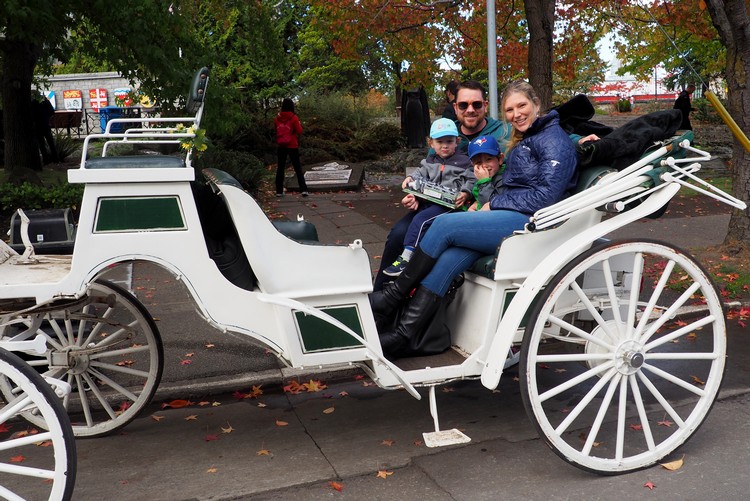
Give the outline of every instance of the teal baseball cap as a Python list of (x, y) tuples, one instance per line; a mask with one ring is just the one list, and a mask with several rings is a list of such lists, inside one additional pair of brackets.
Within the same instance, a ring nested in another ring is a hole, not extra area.
[(432, 139), (437, 139), (443, 137), (449, 136), (458, 137), (458, 131), (455, 122), (449, 119), (445, 118), (441, 118), (434, 121), (431, 127), (429, 137)]

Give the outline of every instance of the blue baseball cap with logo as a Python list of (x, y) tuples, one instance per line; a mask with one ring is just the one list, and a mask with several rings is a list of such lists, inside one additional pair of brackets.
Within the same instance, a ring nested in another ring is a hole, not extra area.
[(441, 118), (434, 121), (431, 127), (429, 137), (432, 139), (437, 139), (443, 137), (449, 136), (458, 137), (458, 131), (455, 122), (449, 119), (445, 118)]
[(480, 136), (472, 141), (469, 145), (468, 152), (470, 159), (477, 155), (483, 153), (493, 156), (499, 156), (500, 150), (497, 140), (492, 136)]

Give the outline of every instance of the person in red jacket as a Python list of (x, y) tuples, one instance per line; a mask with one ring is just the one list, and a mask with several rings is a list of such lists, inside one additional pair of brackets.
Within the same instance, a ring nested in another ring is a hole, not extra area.
[(299, 183), (299, 188), (303, 197), (308, 196), (307, 188), (302, 170), (299, 156), (298, 139), (303, 130), (300, 122), (294, 111), (294, 103), (290, 98), (285, 98), (282, 102), (281, 110), (274, 120), (276, 129), (277, 155), (276, 190), (276, 196), (281, 198), (284, 194), (284, 189), (283, 185), (285, 174), (286, 162), (287, 156), (289, 156)]

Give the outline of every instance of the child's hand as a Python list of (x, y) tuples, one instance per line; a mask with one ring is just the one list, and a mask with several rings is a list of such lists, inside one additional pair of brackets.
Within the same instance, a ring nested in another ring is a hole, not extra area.
[(404, 189), (408, 187), (408, 184), (414, 180), (411, 176), (408, 176), (403, 180), (402, 185), (402, 189)]
[(419, 203), (415, 196), (411, 194), (407, 194), (402, 200), (401, 202), (407, 209), (412, 210), (417, 210)]
[(491, 177), (490, 172), (491, 171), (482, 164), (478, 164), (474, 166), (474, 173), (477, 180), (483, 179)]
[(467, 201), (469, 197), (468, 193), (464, 192), (461, 192), (457, 197), (455, 203), (457, 207), (463, 206)]
[(469, 211), (477, 211), (477, 208), (478, 202), (475, 201), (475, 202), (471, 204), (471, 206), (466, 210)]

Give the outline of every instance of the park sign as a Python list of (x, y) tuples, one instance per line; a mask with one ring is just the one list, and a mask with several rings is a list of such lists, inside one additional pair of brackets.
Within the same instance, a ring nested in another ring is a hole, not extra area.
[(107, 90), (102, 88), (98, 88), (96, 89), (90, 89), (89, 92), (90, 107), (96, 112), (99, 112), (99, 109), (107, 106), (108, 104)]
[(131, 90), (130, 88), (118, 88), (113, 91), (115, 97), (115, 101), (118, 106), (125, 107), (129, 107), (133, 105), (133, 101), (130, 94)]
[(67, 110), (81, 110), (83, 107), (82, 96), (82, 92), (79, 90), (63, 90), (63, 96), (64, 108)]

